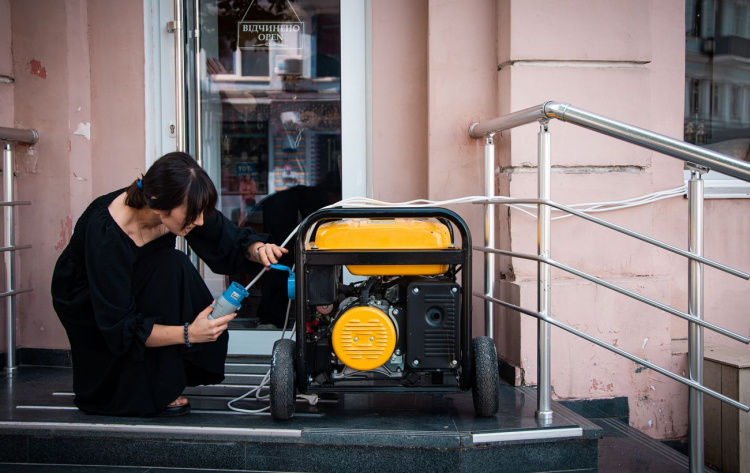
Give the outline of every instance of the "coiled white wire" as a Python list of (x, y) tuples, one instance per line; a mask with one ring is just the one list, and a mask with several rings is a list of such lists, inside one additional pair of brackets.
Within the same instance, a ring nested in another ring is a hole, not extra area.
[[(567, 206), (575, 209), (583, 213), (598, 213), (625, 209), (648, 204), (661, 200), (686, 195), (687, 185), (623, 200), (604, 202), (571, 204)], [(381, 201), (364, 197), (354, 197), (343, 200), (323, 208), (329, 208), (341, 206), (357, 208), (378, 207), (435, 207), (471, 203), (487, 202), (487, 196), (468, 196), (460, 198), (438, 201), (422, 199), (394, 203)], [(235, 407), (232, 404), (255, 394), (254, 400), (266, 402), (270, 401), (270, 395), (260, 395), (261, 389), (268, 385), (270, 378), (270, 368), (257, 387), (255, 387), (243, 395), (228, 402), (227, 407), (233, 411), (250, 414), (259, 414), (271, 409), (267, 406), (256, 410), (243, 409)], [(539, 218), (536, 214), (525, 209), (538, 208), (536, 204), (509, 204), (503, 204), (521, 212), (533, 218)], [(288, 323), (291, 304), (290, 300), (287, 307), (285, 322), (280, 339), (284, 337)], [(299, 224), (289, 235), (280, 246), (285, 247), (298, 231)], [(261, 271), (246, 287), (247, 291), (263, 276), (266, 271)], [(492, 197), (493, 201), (500, 203), (504, 200), (514, 200), (507, 197)], [(566, 214), (551, 218), (557, 220), (573, 216), (574, 215)], [(296, 324), (290, 330), (290, 338), (294, 337)], [(552, 211), (565, 212), (559, 209), (552, 208)], [(313, 403), (306, 395), (301, 397)]]

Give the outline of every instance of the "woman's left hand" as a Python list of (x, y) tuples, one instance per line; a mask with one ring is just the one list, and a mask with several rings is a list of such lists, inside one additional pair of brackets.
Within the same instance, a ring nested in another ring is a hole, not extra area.
[(261, 264), (268, 268), (272, 264), (278, 264), (278, 260), (289, 251), (287, 249), (271, 243), (256, 242), (249, 246), (248, 251), (250, 254), (250, 260)]

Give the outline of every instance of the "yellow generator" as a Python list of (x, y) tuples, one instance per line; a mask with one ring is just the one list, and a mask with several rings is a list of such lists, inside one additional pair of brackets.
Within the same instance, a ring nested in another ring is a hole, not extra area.
[(296, 248), (293, 296), (296, 300), (296, 340), (282, 339), (274, 344), (271, 369), (271, 411), (274, 419), (288, 419), (293, 416), (296, 393), (344, 392), (464, 391), (471, 389), (477, 416), (494, 416), (498, 409), (498, 365), (494, 342), (488, 337), (471, 338), (471, 236), (465, 223), (455, 212), (440, 208), (334, 208), (319, 211), (308, 217), (299, 228)]

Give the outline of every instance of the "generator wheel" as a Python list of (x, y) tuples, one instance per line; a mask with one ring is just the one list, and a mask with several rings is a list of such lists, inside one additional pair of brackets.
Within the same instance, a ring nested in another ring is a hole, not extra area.
[(273, 418), (277, 420), (286, 420), (291, 418), (294, 414), (295, 394), (295, 374), (294, 363), (295, 341), (288, 339), (279, 339), (273, 345), (270, 376), (270, 409)]
[(496, 350), (494, 342), (490, 337), (483, 336), (472, 339), (472, 345), (474, 365), (474, 379), (472, 385), (472, 392), (475, 411), (478, 416), (485, 417), (489, 417), (493, 416), (498, 412), (499, 406), (499, 381), (498, 362)]

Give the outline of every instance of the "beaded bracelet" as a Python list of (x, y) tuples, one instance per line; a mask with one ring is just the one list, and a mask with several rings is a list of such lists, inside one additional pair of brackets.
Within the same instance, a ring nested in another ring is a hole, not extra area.
[(188, 324), (187, 321), (184, 325), (184, 330), (185, 344), (187, 348), (191, 348), (193, 346), (192, 345), (189, 340), (188, 331), (189, 322)]

